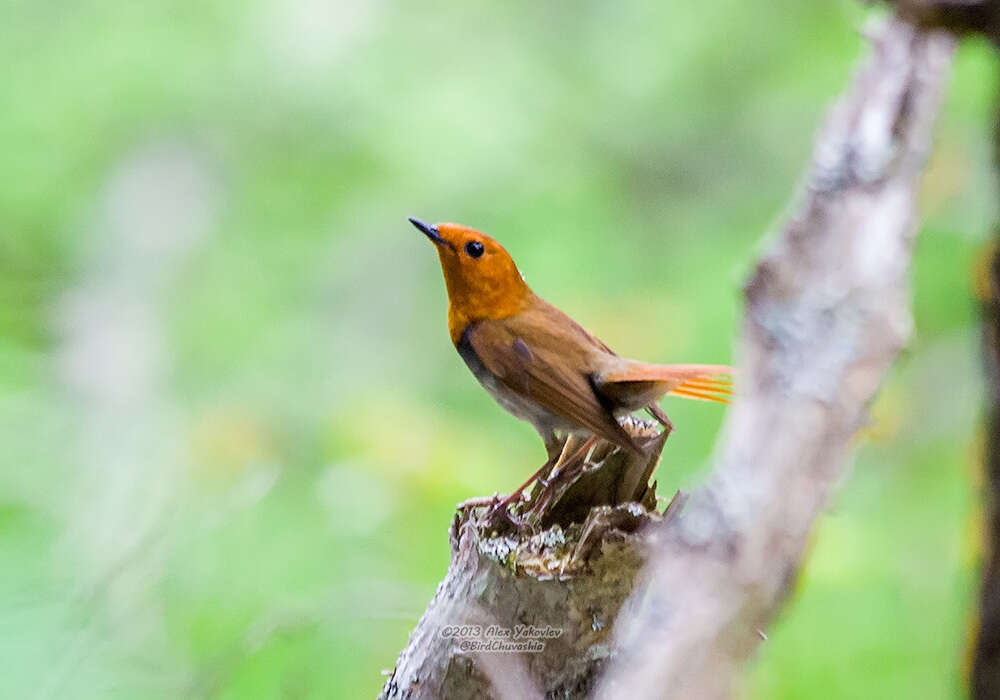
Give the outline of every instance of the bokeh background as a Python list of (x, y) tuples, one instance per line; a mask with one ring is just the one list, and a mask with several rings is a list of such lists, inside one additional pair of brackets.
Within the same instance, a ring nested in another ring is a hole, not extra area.
[[(782, 220), (825, 109), (849, 79), (870, 9), (846, 0), (689, 3), (404, 2), (400, 0), (206, 0), (199, 3), (2, 0), (0, 9), (0, 698), (356, 698), (373, 697), (448, 565), (446, 530), (456, 501), (513, 487), (544, 455), (532, 428), (506, 415), (476, 384), (447, 340), (443, 285), (434, 251), (404, 217), (459, 221), (499, 237), (533, 286), (624, 354), (659, 361), (731, 362), (743, 281), (766, 233)], [(854, 468), (819, 525), (797, 590), (749, 673), (749, 698), (958, 698), (963, 692), (978, 563), (981, 420), (972, 271), (997, 214), (989, 132), (996, 73), (989, 47), (972, 41), (962, 46), (925, 185), (915, 275), (916, 336), (875, 407), (873, 423), (859, 438)], [(676, 426), (657, 475), (663, 492), (698, 483), (725, 412), (714, 405), (667, 400)]]

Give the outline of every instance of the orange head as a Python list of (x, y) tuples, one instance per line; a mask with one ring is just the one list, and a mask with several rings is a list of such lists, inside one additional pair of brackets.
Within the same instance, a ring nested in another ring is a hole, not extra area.
[(532, 297), (532, 293), (507, 251), (492, 238), (478, 231), (453, 223), (430, 225), (411, 217), (410, 222), (430, 239), (437, 247), (449, 298), (449, 328), (453, 342), (457, 343), (468, 324), (478, 320), (507, 318), (524, 309)]

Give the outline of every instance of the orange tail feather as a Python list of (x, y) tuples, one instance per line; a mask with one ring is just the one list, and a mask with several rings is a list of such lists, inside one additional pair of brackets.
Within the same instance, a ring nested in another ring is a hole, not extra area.
[(726, 404), (732, 392), (731, 383), (732, 368), (724, 365), (659, 365), (636, 362), (632, 362), (625, 369), (602, 376), (602, 382), (610, 384), (625, 382), (654, 382), (661, 385), (662, 394), (672, 395), (690, 399), (709, 401)]

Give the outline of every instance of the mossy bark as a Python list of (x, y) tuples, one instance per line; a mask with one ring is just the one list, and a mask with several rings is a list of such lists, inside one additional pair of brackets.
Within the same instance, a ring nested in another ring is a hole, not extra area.
[[(645, 560), (642, 533), (648, 526), (673, 516), (677, 508), (668, 508), (666, 516), (658, 513), (654, 485), (647, 484), (662, 447), (661, 441), (646, 458), (637, 458), (603, 442), (577, 464), (565, 465), (566, 478), (535, 488), (532, 498), (514, 511), (524, 524), (495, 530), (489, 518), (490, 504), (459, 510), (450, 528), (451, 558), (449, 569), (384, 687), (380, 698), (528, 698), (533, 697), (586, 698), (611, 653), (610, 632), (621, 606), (631, 594)], [(651, 441), (656, 437), (652, 424), (631, 420), (626, 427), (638, 437)], [(496, 650), (516, 644), (529, 650), (514, 652)], [(494, 645), (482, 651), (470, 647), (474, 644)]]

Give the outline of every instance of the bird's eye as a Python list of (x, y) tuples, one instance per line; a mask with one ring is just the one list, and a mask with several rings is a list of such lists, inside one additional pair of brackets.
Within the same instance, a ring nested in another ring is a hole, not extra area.
[(465, 246), (465, 250), (468, 255), (473, 258), (479, 258), (484, 252), (484, 247), (482, 242), (473, 240), (475, 241), (469, 241)]

